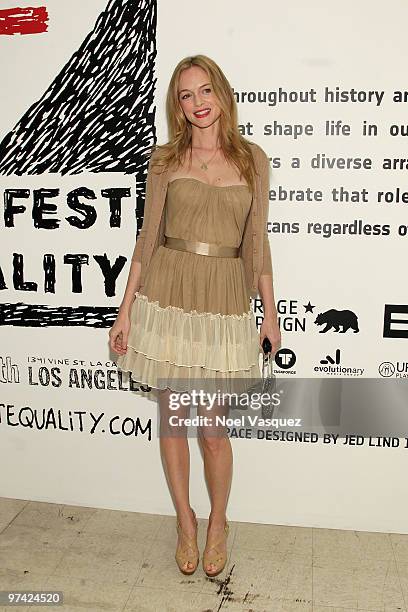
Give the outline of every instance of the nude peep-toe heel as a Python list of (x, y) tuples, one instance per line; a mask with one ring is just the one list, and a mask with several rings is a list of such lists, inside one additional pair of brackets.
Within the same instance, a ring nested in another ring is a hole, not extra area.
[[(184, 533), (178, 520), (176, 525), (179, 538), (175, 557), (178, 567), (183, 574), (190, 575), (196, 571), (199, 560), (199, 552), (197, 544), (197, 532), (195, 538), (188, 538)], [(193, 514), (197, 530), (198, 524), (195, 511), (191, 509)], [(188, 561), (194, 566), (192, 568), (188, 567)]]
[[(206, 547), (204, 551), (202, 561), (203, 569), (207, 576), (212, 577), (216, 576), (223, 571), (227, 560), (227, 550), (220, 550), (219, 546), (223, 543), (223, 540), (218, 540), (214, 545), (210, 547)], [(229, 532), (229, 526), (228, 521), (225, 521), (224, 532), (225, 541), (227, 539)], [(216, 570), (212, 572), (207, 570), (207, 566), (211, 564), (216, 566)]]

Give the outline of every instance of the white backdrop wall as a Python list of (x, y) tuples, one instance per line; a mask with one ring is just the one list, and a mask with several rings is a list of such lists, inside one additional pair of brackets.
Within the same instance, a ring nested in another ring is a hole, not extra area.
[[(103, 11), (112, 12), (132, 7), (152, 41), (144, 57), (155, 75), (152, 132), (160, 144), (167, 139), (164, 104), (168, 81), (175, 64), (186, 55), (204, 52), (221, 65), (237, 95), (241, 132), (261, 145), (272, 160), (269, 231), (273, 259), (275, 295), (280, 315), (283, 348), (297, 359), (289, 368), (276, 367), (280, 377), (383, 377), (385, 361), (394, 378), (407, 376), (407, 293), (403, 263), (408, 249), (407, 195), (396, 202), (396, 188), (406, 192), (408, 163), (397, 169), (383, 169), (384, 159), (404, 158), (407, 150), (406, 24), (408, 8), (405, 2), (344, 2), (340, 4), (265, 1), (206, 2), (199, 13), (183, 0), (151, 2), (94, 0), (32, 1), (31, 6), (45, 6), (49, 17), (47, 31), (37, 35), (0, 35), (2, 95), (0, 121), (0, 183), (3, 199), (14, 188), (28, 191), (13, 202), (27, 208), (1, 220), (1, 305), (0, 492), (2, 496), (145, 512), (173, 514), (174, 510), (163, 474), (156, 431), (156, 405), (142, 392), (131, 392), (126, 377), (120, 378), (108, 346), (108, 323), (120, 301), (125, 287), (136, 229), (135, 214), (137, 192), (132, 165), (96, 164), (97, 155), (84, 156), (76, 169), (74, 155), (65, 167), (61, 160), (77, 143), (67, 138), (58, 150), (58, 120), (69, 126), (70, 115), (59, 114), (53, 129), (39, 130), (30, 148), (23, 145), (29, 124), (10, 150), (8, 138), (28, 109), (37, 103), (78, 51)], [(402, 433), (395, 447), (333, 444), (234, 439), (234, 478), (228, 517), (243, 521), (407, 533), (406, 446)], [(321, 333), (315, 315), (332, 309), (349, 309), (358, 317), (359, 331)], [(210, 508), (196, 439), (192, 438), (192, 501), (202, 517)], [(88, 189), (86, 200), (96, 214), (90, 227), (80, 228), (68, 218), (85, 218), (69, 206), (68, 194), (79, 187)], [(368, 169), (313, 167), (312, 160), (319, 154), (328, 160), (347, 158), (371, 159)], [(99, 99), (105, 144), (118, 134), (108, 122), (111, 97)], [(383, 333), (386, 304), (400, 309), (393, 335)], [(125, 131), (114, 147), (118, 158), (136, 151), (129, 146), (134, 133)], [(340, 353), (342, 372), (319, 371), (322, 358)], [(56, 209), (36, 211), (35, 190), (54, 189), (43, 199)], [(114, 279), (103, 266), (102, 255), (113, 265), (119, 256), (127, 260)], [(367, 226), (365, 232), (336, 232), (336, 224), (353, 224), (357, 219)], [(24, 156), (31, 159), (38, 142), (44, 150), (31, 169), (24, 170)], [(36, 227), (35, 214), (44, 219), (59, 219), (54, 230)], [(353, 201), (335, 201), (332, 189), (353, 191)], [(321, 190), (321, 200), (301, 201), (300, 192)], [(135, 145), (143, 143), (143, 124), (134, 122)], [(277, 196), (279, 189), (298, 191), (292, 202)], [(341, 130), (337, 135), (325, 135), (326, 121)], [(24, 281), (38, 284), (23, 287), (17, 277), (24, 261)], [(49, 155), (59, 157), (53, 173), (45, 162)], [(339, 102), (325, 99), (325, 91), (343, 94)], [(261, 302), (253, 301), (259, 326), (262, 318)], [(69, 254), (82, 255), (81, 264), (63, 259)], [(389, 192), (392, 202), (379, 201), (378, 192)], [(112, 189), (121, 189), (119, 210), (112, 194)], [(136, 423), (151, 430), (151, 434), (132, 431)], [(47, 255), (53, 255), (56, 284), (51, 292), (53, 268)], [(283, 135), (274, 132), (274, 122), (286, 127)], [(365, 125), (377, 126), (370, 136), (364, 134)], [(50, 94), (50, 107), (57, 96), (57, 91)], [(73, 85), (68, 79), (58, 92)], [(45, 413), (48, 426), (40, 425)], [(0, 9), (11, 5), (0, 0)], [(314, 305), (311, 313), (303, 305)]]

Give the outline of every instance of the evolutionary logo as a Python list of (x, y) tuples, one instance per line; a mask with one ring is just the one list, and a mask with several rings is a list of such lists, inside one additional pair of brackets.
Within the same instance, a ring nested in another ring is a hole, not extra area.
[(408, 338), (408, 305), (385, 304), (384, 311), (383, 334), (383, 338)]
[(296, 354), (291, 349), (287, 348), (280, 348), (275, 354), (274, 359), (279, 373), (292, 374), (297, 373), (293, 369), (296, 362)]
[(321, 333), (326, 333), (331, 330), (340, 333), (345, 333), (350, 329), (355, 333), (359, 333), (358, 319), (356, 314), (350, 310), (342, 310), (331, 309), (318, 314), (314, 322), (318, 326), (326, 325), (325, 327), (318, 332)]
[(364, 368), (347, 365), (342, 364), (341, 351), (338, 347), (334, 352), (334, 354), (327, 354), (320, 360), (319, 364), (314, 366), (314, 371), (324, 375), (337, 375), (353, 377), (363, 376)]
[(398, 361), (394, 363), (390, 362), (382, 362), (379, 366), (378, 370), (380, 375), (387, 378), (393, 377), (398, 378), (408, 378), (408, 361)]

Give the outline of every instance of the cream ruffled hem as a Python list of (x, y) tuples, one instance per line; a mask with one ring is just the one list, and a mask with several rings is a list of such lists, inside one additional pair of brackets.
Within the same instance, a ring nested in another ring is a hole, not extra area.
[(128, 353), (118, 358), (118, 365), (122, 370), (130, 372), (134, 380), (141, 385), (151, 387), (156, 390), (161, 389), (170, 389), (174, 391), (186, 392), (194, 390), (210, 393), (243, 393), (261, 377), (259, 364), (255, 365), (244, 371), (227, 374), (198, 367), (191, 368), (177, 366), (168, 362), (159, 362), (148, 358), (144, 355), (135, 351)]
[(241, 315), (225, 315), (217, 313), (186, 312), (182, 309), (174, 306), (161, 307), (158, 301), (151, 302), (146, 295), (136, 292), (131, 312), (131, 327), (128, 339), (128, 351), (117, 359), (117, 364), (120, 369), (131, 372), (136, 381), (154, 388), (170, 388), (176, 390), (185, 390), (188, 380), (192, 383), (206, 381), (205, 386), (212, 389), (218, 380), (224, 392), (237, 392), (242, 385), (238, 379), (258, 379), (260, 375), (259, 356), (261, 350), (255, 320), (251, 310)]

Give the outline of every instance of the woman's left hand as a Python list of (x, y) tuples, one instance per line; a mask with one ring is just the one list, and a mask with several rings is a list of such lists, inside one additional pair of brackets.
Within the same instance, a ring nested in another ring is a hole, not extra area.
[(278, 351), (281, 346), (281, 334), (280, 330), (279, 325), (276, 318), (264, 318), (260, 330), (260, 347), (263, 352), (262, 344), (265, 337), (268, 337), (272, 345), (271, 355), (274, 355)]

